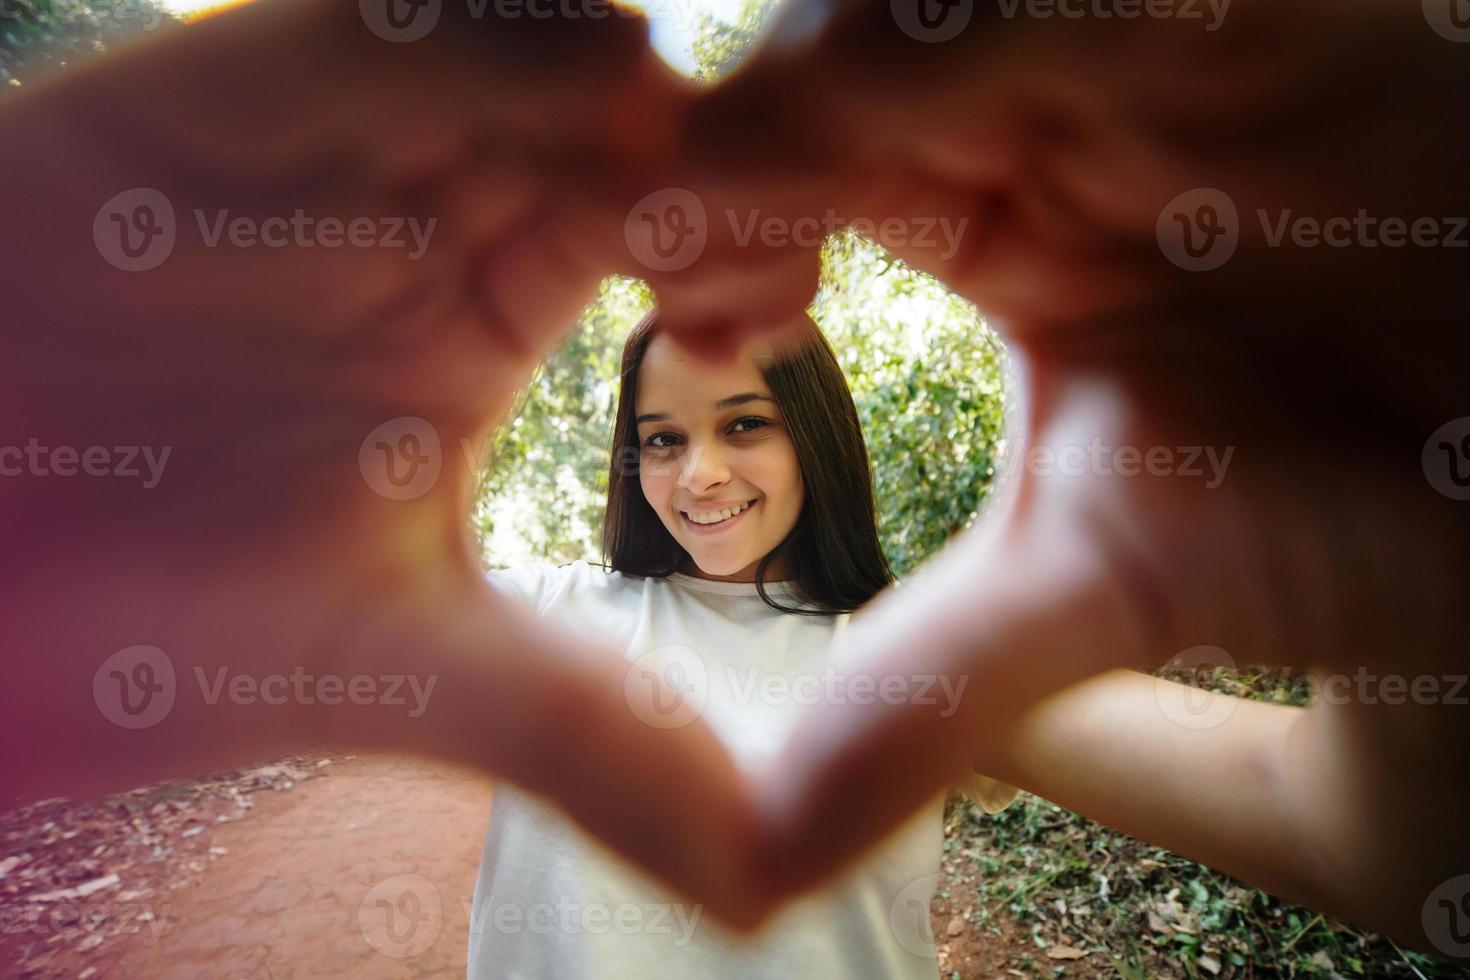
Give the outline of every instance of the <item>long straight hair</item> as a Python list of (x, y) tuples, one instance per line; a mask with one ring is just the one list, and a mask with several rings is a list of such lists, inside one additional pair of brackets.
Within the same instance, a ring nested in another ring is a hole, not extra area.
[[(816, 324), (806, 317), (806, 327), (762, 369), (794, 445), (804, 489), (804, 501), (794, 528), (780, 544), (757, 563), (756, 588), (764, 603), (781, 612), (816, 615), (849, 612), (860, 607), (894, 579), (879, 542), (869, 456), (851, 393), (830, 345)], [(608, 499), (603, 528), (603, 559), (614, 572), (645, 577), (667, 577), (692, 559), (668, 531), (642, 493), (637, 462), (641, 457), (636, 424), (637, 385), (642, 362), (658, 327), (656, 309), (645, 316), (627, 337), (622, 356), (620, 390), (611, 445)], [(796, 599), (813, 609), (782, 606), (765, 591), (765, 574), (777, 556), (786, 558)]]

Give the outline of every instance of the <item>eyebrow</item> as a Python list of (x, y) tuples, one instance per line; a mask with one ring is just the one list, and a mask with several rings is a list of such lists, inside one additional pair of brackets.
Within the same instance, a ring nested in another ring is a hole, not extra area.
[[(738, 406), (756, 401), (776, 402), (773, 398), (754, 392), (746, 392), (728, 397), (716, 402), (714, 406), (717, 411)], [(646, 422), (665, 421), (671, 417), (666, 413), (646, 413), (636, 417), (635, 424), (642, 424)]]

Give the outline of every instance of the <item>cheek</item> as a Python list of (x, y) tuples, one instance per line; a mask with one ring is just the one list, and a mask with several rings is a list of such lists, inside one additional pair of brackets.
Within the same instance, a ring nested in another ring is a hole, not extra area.
[(645, 466), (640, 469), (639, 479), (644, 497), (662, 518), (673, 486), (673, 480), (658, 468)]
[(660, 510), (663, 501), (667, 499), (667, 480), (651, 473), (645, 469), (638, 473), (638, 483), (644, 493), (644, 499), (653, 504), (654, 510)]
[(782, 515), (784, 519), (794, 522), (801, 509), (804, 490), (794, 446), (788, 442), (774, 446), (760, 461), (758, 477), (754, 474), (757, 486), (777, 505), (771, 508), (772, 513)]

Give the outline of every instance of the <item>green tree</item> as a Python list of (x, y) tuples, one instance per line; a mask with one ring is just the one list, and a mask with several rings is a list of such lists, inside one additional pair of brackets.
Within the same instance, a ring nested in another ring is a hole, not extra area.
[(721, 20), (701, 10), (696, 19), (696, 35), (691, 47), (695, 68), (693, 79), (705, 83), (712, 83), (731, 71), (754, 47), (776, 8), (776, 4), (770, 0), (744, 0), (739, 15), (733, 23)]
[(883, 546), (898, 575), (904, 575), (974, 519), (987, 497), (1003, 456), (1006, 395), (1006, 360), (1002, 344), (970, 303), (956, 296), (937, 281), (889, 257), (877, 244), (849, 231), (831, 240), (824, 252), (822, 283), (811, 313), (836, 348), (854, 396), (871, 454)]
[(583, 312), (578, 328), (564, 345), (539, 366), (505, 423), (493, 436), (481, 471), (473, 522), (487, 565), (499, 566), (537, 561), (561, 562), (599, 556), (601, 523), (607, 490), (610, 445), (623, 340), (636, 322), (654, 305), (650, 289), (640, 280), (614, 277), (602, 282), (597, 300)]
[(175, 26), (179, 21), (153, 0), (0, 0), (0, 83), (10, 88), (32, 81), (130, 40)]
[[(810, 312), (835, 346), (852, 390), (872, 456), (882, 542), (895, 570), (902, 576), (973, 519), (986, 498), (1004, 450), (1005, 358), (1001, 343), (970, 303), (888, 255), (874, 243), (850, 231), (830, 238), (824, 249), (821, 285)], [(645, 283), (610, 278), (570, 339), (537, 373), (487, 455), (474, 519), (488, 565), (598, 558), (619, 357), (624, 336), (655, 301)], [(693, 48), (696, 79), (712, 83), (737, 65), (759, 38), (775, 6), (768, 0), (746, 0), (734, 24), (702, 14)]]

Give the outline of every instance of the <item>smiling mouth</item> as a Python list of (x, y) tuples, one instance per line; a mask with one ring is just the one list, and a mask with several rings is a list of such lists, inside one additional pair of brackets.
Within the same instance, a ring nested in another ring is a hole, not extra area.
[(745, 502), (734, 508), (727, 508), (719, 511), (701, 512), (692, 513), (685, 511), (679, 511), (687, 525), (700, 530), (711, 530), (723, 527), (733, 523), (758, 503), (759, 497)]

